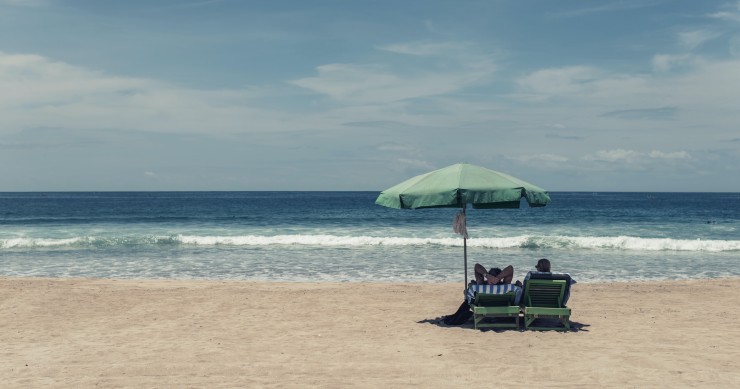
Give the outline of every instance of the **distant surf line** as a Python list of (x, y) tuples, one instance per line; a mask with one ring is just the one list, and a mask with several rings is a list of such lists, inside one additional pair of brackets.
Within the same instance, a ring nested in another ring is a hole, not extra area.
[[(65, 247), (70, 248), (101, 248), (151, 246), (171, 246), (175, 245), (190, 246), (258, 246), (297, 245), (329, 247), (380, 246), (430, 246), (457, 247), (463, 245), (462, 239), (456, 237), (444, 238), (359, 236), (297, 234), (287, 235), (200, 236), (178, 234), (167, 236), (146, 235), (138, 236), (132, 235), (119, 237), (85, 236), (66, 238), (50, 238), (24, 237), (0, 239), (0, 249), (36, 249)], [(497, 249), (557, 249), (582, 250), (670, 251), (723, 252), (732, 251), (740, 251), (740, 240), (723, 240), (652, 238), (625, 236), (606, 237), (598, 236), (540, 236), (522, 235), (513, 237), (477, 238), (470, 238), (467, 243), (470, 247)]]

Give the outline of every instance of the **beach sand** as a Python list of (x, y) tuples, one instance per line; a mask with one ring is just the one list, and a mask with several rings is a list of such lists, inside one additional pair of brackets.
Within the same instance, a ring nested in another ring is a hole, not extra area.
[(462, 300), (462, 284), (301, 283), (0, 278), (0, 387), (150, 387), (155, 388), (220, 387), (365, 387), (504, 387), (508, 386), (585, 387), (739, 387), (740, 379), (740, 279), (602, 284), (578, 284), (573, 287), (570, 304), (577, 332), (474, 331), (471, 323), (462, 327), (447, 327), (433, 323), (437, 317), (454, 312)]

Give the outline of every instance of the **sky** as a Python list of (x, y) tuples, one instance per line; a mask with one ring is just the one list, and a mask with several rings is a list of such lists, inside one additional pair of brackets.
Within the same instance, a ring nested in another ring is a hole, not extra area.
[(648, 0), (485, 0), (366, 1), (362, 0), (126, 0), (0, 0), (0, 191), (382, 190), (410, 177), (462, 161), (504, 172), (552, 191), (645, 191), (740, 192), (740, 1)]

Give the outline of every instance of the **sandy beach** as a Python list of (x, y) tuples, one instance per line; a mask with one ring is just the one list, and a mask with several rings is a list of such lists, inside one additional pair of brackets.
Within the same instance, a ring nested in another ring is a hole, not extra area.
[(740, 331), (736, 325), (740, 320), (740, 279), (574, 285), (570, 303), (576, 332), (475, 331), (470, 324), (460, 327), (448, 327), (434, 323), (439, 316), (454, 312), (462, 300), (461, 284), (301, 283), (0, 278), (0, 379), (3, 387), (210, 387), (446, 387), (519, 385), (557, 387), (731, 387), (740, 384)]

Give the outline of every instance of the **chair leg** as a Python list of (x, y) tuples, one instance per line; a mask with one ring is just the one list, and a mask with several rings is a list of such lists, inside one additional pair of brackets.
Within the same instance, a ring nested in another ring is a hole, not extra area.
[(569, 331), (570, 329), (570, 324), (569, 317), (566, 317), (561, 320), (563, 325), (564, 326), (566, 331)]
[[(559, 317), (549, 316), (551, 317), (545, 316), (539, 317), (535, 315), (529, 316), (525, 315), (524, 320), (524, 324), (525, 330), (531, 330), (546, 331), (550, 330), (557, 331), (561, 331), (565, 332), (570, 331), (571, 327), (570, 325), (569, 316), (565, 317)], [(533, 322), (538, 318), (559, 319), (560, 324), (562, 324), (562, 327), (554, 327), (532, 326)]]

